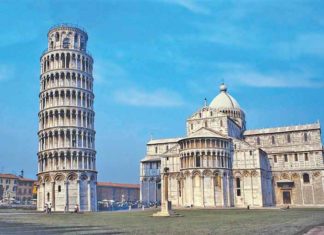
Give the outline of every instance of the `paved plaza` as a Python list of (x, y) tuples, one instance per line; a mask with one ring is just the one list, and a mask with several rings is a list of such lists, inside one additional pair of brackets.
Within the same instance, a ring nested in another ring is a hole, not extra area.
[(309, 232), (310, 228), (318, 227), (318, 229), (311, 234), (321, 234), (321, 228), (324, 224), (324, 209), (291, 209), (287, 210), (273, 209), (266, 209), (248, 210), (244, 209), (194, 210), (176, 210), (183, 217), (163, 218), (155, 218), (151, 216), (154, 211), (143, 211), (105, 212), (74, 214), (69, 213), (67, 214), (61, 213), (45, 214), (33, 211), (26, 211), (0, 210), (0, 234), (109, 234), (241, 234), (303, 234)]

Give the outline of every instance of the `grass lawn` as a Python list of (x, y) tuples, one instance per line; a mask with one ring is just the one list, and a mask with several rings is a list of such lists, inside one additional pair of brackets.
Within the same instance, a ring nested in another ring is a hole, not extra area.
[(324, 209), (290, 209), (285, 211), (274, 209), (268, 209), (248, 210), (244, 209), (212, 210), (199, 210), (177, 210), (183, 217), (164, 218), (160, 217), (151, 217), (153, 211), (111, 212), (86, 213), (82, 214), (64, 214), (60, 213), (47, 215), (42, 213), (19, 211), (0, 210), (0, 234), (108, 234), (241, 234), (303, 234), (304, 232), (317, 225), (324, 224)]

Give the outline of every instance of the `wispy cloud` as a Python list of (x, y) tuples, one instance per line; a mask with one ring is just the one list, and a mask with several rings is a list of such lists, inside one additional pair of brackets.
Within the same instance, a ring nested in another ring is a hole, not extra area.
[(290, 58), (298, 57), (306, 55), (323, 57), (324, 55), (324, 33), (308, 32), (304, 32), (306, 33), (299, 33), (293, 40), (284, 42), (280, 42), (275, 45), (279, 55)]
[(114, 92), (114, 97), (116, 101), (122, 104), (133, 106), (154, 107), (175, 107), (180, 106), (184, 104), (184, 102), (180, 95), (172, 91), (159, 89), (158, 90), (148, 91), (135, 88), (130, 88), (123, 90), (118, 90)]
[(209, 14), (210, 12), (210, 10), (206, 7), (202, 5), (202, 1), (186, 0), (162, 0), (163, 2), (172, 4), (177, 5), (184, 8), (189, 11), (196, 14)]
[(6, 80), (10, 79), (14, 76), (15, 72), (15, 70), (13, 66), (9, 65), (2, 64), (1, 66), (0, 64), (0, 82)]
[(291, 88), (295, 87), (322, 88), (324, 87), (324, 81), (322, 78), (316, 77), (316, 75), (309, 71), (305, 70), (301, 70), (296, 69), (293, 71), (279, 71), (273, 70), (264, 72), (250, 66), (242, 64), (218, 64), (217, 66), (223, 78), (230, 82), (247, 86), (255, 87), (284, 88), (284, 87)]

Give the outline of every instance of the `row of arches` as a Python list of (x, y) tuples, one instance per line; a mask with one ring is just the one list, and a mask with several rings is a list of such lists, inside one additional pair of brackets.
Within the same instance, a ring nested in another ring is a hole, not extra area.
[(291, 181), (302, 179), (303, 181), (303, 183), (310, 183), (312, 179), (316, 178), (322, 175), (321, 174), (319, 171), (307, 172), (309, 171), (305, 172), (307, 171), (298, 173), (296, 172), (291, 174), (287, 172), (284, 172), (279, 175), (278, 174), (273, 176), (274, 182), (276, 182), (280, 180), (293, 180)]
[(222, 152), (218, 152), (217, 155), (201, 155), (198, 153), (194, 153), (183, 156), (180, 157), (180, 165), (181, 169), (190, 168), (231, 168), (231, 159), (229, 155), (229, 154)]
[(42, 57), (41, 64), (41, 73), (44, 73), (51, 70), (58, 69), (75, 69), (83, 71), (91, 74), (93, 70), (93, 65), (92, 67), (93, 62), (92, 58), (88, 55), (84, 53), (80, 52), (72, 52), (74, 53), (68, 52), (48, 52), (47, 54)]
[(50, 149), (59, 148), (82, 148), (95, 149), (95, 134), (93, 130), (88, 130), (82, 129), (84, 130), (74, 129), (61, 129), (59, 130), (41, 131), (39, 134), (39, 151), (42, 151)]
[(56, 109), (43, 111), (39, 113), (39, 130), (43, 129), (55, 127), (60, 126), (73, 126), (93, 129), (94, 127), (94, 120), (95, 114), (94, 112), (90, 110), (70, 109), (65, 108), (63, 109)]
[(47, 183), (61, 181), (73, 181), (78, 180), (85, 181), (89, 180), (92, 181), (96, 181), (96, 177), (94, 174), (84, 173), (79, 174), (75, 172), (61, 172), (52, 174), (48, 173), (42, 174), (38, 176), (38, 182), (40, 185), (44, 183)]
[(194, 139), (188, 139), (182, 140), (179, 142), (181, 151), (182, 150), (188, 149), (203, 148), (228, 148), (229, 146), (229, 142), (225, 140), (213, 138), (213, 139), (200, 138), (196, 138)]
[(93, 80), (92, 76), (88, 76), (82, 73), (78, 72), (68, 72), (64, 71), (66, 72), (60, 72), (50, 73), (45, 75), (41, 77), (41, 91), (48, 89), (60, 87), (75, 87), (85, 89), (91, 91), (93, 90)]
[(82, 35), (85, 33), (80, 33), (80, 36), (77, 32), (69, 31), (68, 32), (62, 31), (64, 32), (59, 31), (54, 33), (50, 36), (49, 37), (49, 42), (48, 47), (50, 50), (58, 48), (71, 48), (80, 49), (82, 50), (86, 48), (86, 43), (87, 37)]
[(51, 107), (62, 106), (75, 106), (93, 109), (93, 105), (94, 95), (91, 93), (80, 90), (64, 89), (56, 89), (58, 90), (47, 91), (40, 94), (40, 109), (51, 108)]
[(78, 152), (80, 153), (75, 152), (71, 153), (72, 152), (68, 152), (65, 154), (62, 152), (59, 153), (55, 152), (54, 154), (50, 153), (50, 154), (45, 153), (39, 155), (38, 164), (38, 172), (40, 173), (49, 171), (64, 170), (96, 170), (96, 162), (95, 153), (86, 153)]

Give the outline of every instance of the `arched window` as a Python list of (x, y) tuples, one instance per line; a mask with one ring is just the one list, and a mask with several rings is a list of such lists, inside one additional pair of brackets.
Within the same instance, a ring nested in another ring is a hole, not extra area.
[(308, 138), (307, 133), (304, 133), (304, 141), (307, 142), (308, 140)]
[(236, 192), (237, 196), (241, 196), (240, 180), (240, 179), (238, 176), (236, 179), (236, 189), (237, 187), (236, 191), (237, 193)]
[(309, 174), (305, 173), (303, 175), (303, 182), (306, 183), (310, 183), (310, 181)]
[(193, 130), (193, 124), (191, 122), (191, 130)]
[(78, 39), (78, 34), (75, 34), (74, 38), (74, 42), (77, 43)]
[(276, 137), (272, 136), (272, 144), (275, 144), (275, 138)]
[(53, 49), (54, 45), (54, 42), (52, 40), (50, 43), (50, 49)]
[(47, 201), (50, 201), (50, 193), (48, 191), (47, 196)]
[(200, 156), (196, 156), (196, 167), (200, 167)]
[(61, 192), (61, 186), (59, 184), (58, 188), (58, 192)]
[(257, 145), (260, 145), (260, 137), (257, 137)]
[(158, 147), (156, 145), (155, 149), (155, 153), (158, 153)]
[(59, 40), (59, 35), (58, 31), (55, 35), (55, 41), (58, 42)]
[(291, 141), (291, 137), (289, 133), (287, 136), (287, 142), (290, 143)]
[(68, 48), (70, 43), (70, 42), (69, 38), (64, 38), (63, 43), (63, 48)]

